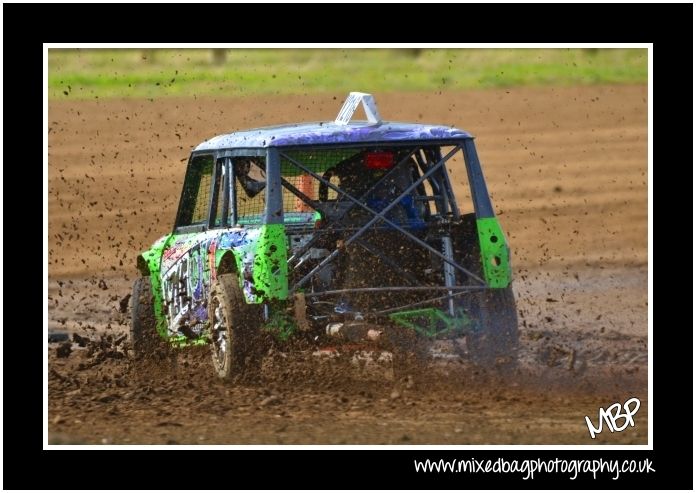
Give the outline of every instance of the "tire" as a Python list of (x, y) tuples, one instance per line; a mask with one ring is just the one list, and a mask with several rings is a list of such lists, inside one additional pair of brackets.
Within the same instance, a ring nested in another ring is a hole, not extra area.
[(224, 274), (218, 276), (211, 289), (208, 307), (210, 325), (211, 353), (214, 370), (221, 379), (228, 380), (255, 375), (260, 368), (260, 349), (259, 345), (261, 320), (261, 305), (247, 304), (237, 278), (236, 274)]
[(483, 367), (503, 369), (515, 369), (517, 362), (517, 354), (519, 343), (518, 321), (515, 300), (511, 284), (505, 289), (487, 289), (476, 294), (476, 301), (472, 309), (472, 314), (474, 318), (474, 326), (467, 336), (467, 344), (470, 356), (473, 361)]
[(149, 277), (141, 277), (134, 282), (132, 291), (131, 302), (131, 308), (130, 341), (136, 359), (141, 359), (152, 356), (155, 352), (163, 346), (163, 342), (156, 330), (156, 324), (151, 283)]

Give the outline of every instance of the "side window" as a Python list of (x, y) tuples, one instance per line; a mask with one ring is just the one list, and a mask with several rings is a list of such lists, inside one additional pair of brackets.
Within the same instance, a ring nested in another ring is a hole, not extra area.
[(193, 225), (203, 225), (207, 224), (208, 212), (211, 201), (212, 184), (214, 164), (214, 160), (212, 155), (201, 155), (193, 158), (188, 167), (181, 199), (179, 212), (176, 223), (177, 227)]
[(228, 178), (227, 173), (227, 167), (224, 159), (218, 159), (216, 164), (215, 181), (213, 188), (213, 192), (211, 214), (212, 220), (211, 227), (215, 228), (225, 226), (227, 226), (227, 221), (225, 220), (229, 213), (229, 203), (226, 195), (228, 195), (228, 188), (226, 188), (226, 182)]
[(265, 159), (261, 157), (238, 157), (233, 159), (234, 175), (234, 196), (236, 199), (236, 219), (239, 224), (261, 224), (265, 208), (265, 189), (266, 185), (265, 170)]
[[(335, 201), (340, 198), (336, 192), (293, 163), (295, 161), (328, 181), (333, 185), (340, 187), (340, 178), (336, 172), (336, 166), (346, 160), (359, 155), (360, 149), (331, 149), (325, 150), (315, 149), (305, 150), (288, 150), (286, 155), (292, 159), (281, 158), (281, 175), (283, 179), (282, 197), (284, 216), (284, 223), (290, 224), (314, 223), (320, 217), (309, 203), (305, 202), (297, 192), (314, 201), (322, 202)], [(338, 205), (332, 204), (333, 210)], [(328, 203), (324, 209), (328, 211)]]

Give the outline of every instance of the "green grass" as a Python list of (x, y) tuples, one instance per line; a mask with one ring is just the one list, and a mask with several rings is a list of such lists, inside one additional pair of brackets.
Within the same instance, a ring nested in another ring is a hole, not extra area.
[(378, 49), (273, 49), (228, 49), (225, 62), (216, 66), (210, 49), (120, 50), (49, 50), (49, 99), (79, 98), (138, 97), (269, 94), (301, 94), (319, 92), (334, 92), (345, 93), (352, 90), (371, 92), (386, 91), (447, 90), (512, 86), (635, 83), (647, 83), (647, 49), (424, 49), (415, 54), (412, 50)]

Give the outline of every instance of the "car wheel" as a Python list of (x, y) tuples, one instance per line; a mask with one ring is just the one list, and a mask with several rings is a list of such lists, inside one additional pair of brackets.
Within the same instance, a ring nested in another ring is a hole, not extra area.
[(134, 355), (136, 359), (140, 359), (152, 356), (157, 350), (163, 346), (162, 341), (156, 330), (156, 321), (154, 311), (153, 299), (151, 282), (149, 277), (141, 277), (134, 282), (132, 290), (131, 303), (131, 309), (130, 340)]
[(507, 369), (513, 369), (517, 363), (517, 353), (519, 344), (518, 321), (515, 300), (511, 284), (505, 289), (486, 289), (476, 294), (471, 313), (474, 319), (474, 326), (467, 335), (467, 345), (471, 359), (479, 365), (490, 368)]
[(246, 303), (242, 290), (235, 274), (224, 274), (218, 276), (211, 289), (208, 307), (210, 326), (210, 334), (213, 366), (215, 371), (220, 378), (227, 380), (237, 377), (248, 376), (257, 365), (259, 358), (254, 357), (258, 348), (254, 347), (259, 332), (261, 321), (260, 305), (251, 305)]

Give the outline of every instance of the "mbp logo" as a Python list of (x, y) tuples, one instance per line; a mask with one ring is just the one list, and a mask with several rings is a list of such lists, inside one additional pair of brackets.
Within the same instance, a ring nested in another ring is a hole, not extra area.
[[(633, 419), (640, 407), (640, 400), (636, 398), (629, 398), (623, 405), (624, 413), (621, 412), (622, 406), (619, 402), (609, 406), (605, 411), (604, 407), (599, 409), (598, 426), (596, 429), (587, 415), (585, 418), (591, 438), (595, 440), (595, 435), (602, 432), (604, 422), (612, 433), (623, 431), (630, 425), (631, 427), (635, 426)], [(619, 426), (616, 421), (624, 420), (623, 424)]]

